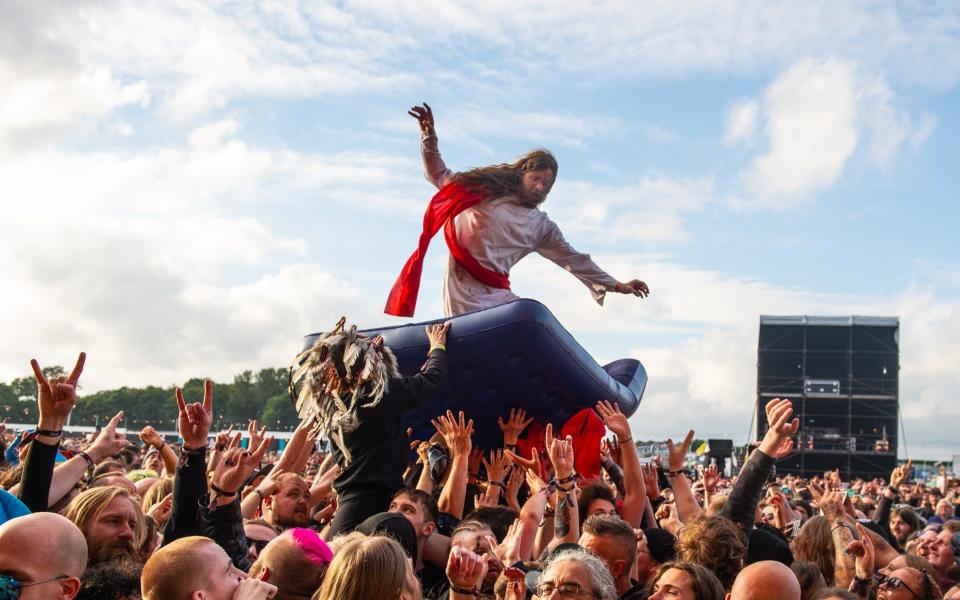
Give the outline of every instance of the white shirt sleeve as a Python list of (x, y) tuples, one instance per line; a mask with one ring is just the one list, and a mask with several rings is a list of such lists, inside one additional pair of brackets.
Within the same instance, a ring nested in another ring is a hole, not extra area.
[(572, 274), (587, 286), (596, 302), (602, 305), (606, 292), (614, 289), (617, 283), (616, 279), (611, 276), (599, 267), (591, 258), (589, 254), (578, 252), (566, 241), (557, 225), (544, 215), (545, 229), (536, 249), (538, 253)]
[(424, 172), (426, 179), (439, 189), (446, 185), (454, 174), (451, 170), (447, 168), (442, 158), (438, 148), (438, 139), (435, 133), (432, 132), (428, 133), (423, 133), (421, 139), (421, 152), (424, 168)]

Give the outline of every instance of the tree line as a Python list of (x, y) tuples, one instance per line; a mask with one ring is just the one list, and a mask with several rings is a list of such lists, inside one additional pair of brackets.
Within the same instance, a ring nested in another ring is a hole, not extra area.
[[(245, 428), (249, 419), (254, 418), (271, 430), (291, 430), (297, 425), (298, 417), (287, 392), (288, 375), (286, 368), (264, 368), (255, 373), (249, 370), (236, 375), (231, 383), (214, 383), (214, 429), (225, 429), (234, 424)], [(177, 406), (174, 397), (175, 385), (165, 387), (149, 386), (144, 388), (124, 387), (84, 395), (81, 387), (76, 408), (71, 414), (70, 425), (102, 426), (121, 409), (125, 414), (121, 426), (138, 430), (149, 424), (159, 430), (176, 430)], [(37, 386), (35, 378), (31, 374), (5, 383), (0, 382), (0, 421), (4, 418), (13, 423), (37, 423)], [(203, 378), (192, 378), (181, 385), (187, 399), (201, 399), (203, 392)], [(43, 368), (44, 376), (51, 378), (67, 374), (61, 365)]]

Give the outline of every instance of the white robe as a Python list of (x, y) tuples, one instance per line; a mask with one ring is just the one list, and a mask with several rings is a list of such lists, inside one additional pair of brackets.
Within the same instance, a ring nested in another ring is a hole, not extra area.
[[(617, 281), (593, 262), (589, 255), (577, 251), (566, 241), (557, 225), (542, 210), (524, 205), (512, 196), (504, 196), (483, 202), (461, 213), (456, 220), (457, 235), (461, 245), (484, 267), (500, 273), (509, 273), (514, 265), (531, 252), (537, 252), (572, 274), (587, 286), (595, 300), (602, 305), (606, 292), (614, 289)], [(443, 311), (448, 317), (498, 305), (519, 298), (509, 290), (487, 286), (476, 279), (450, 256), (444, 273), (443, 292)], [(423, 135), (421, 145), (426, 178), (438, 188), (443, 187), (454, 173), (446, 168), (438, 149), (436, 135)]]

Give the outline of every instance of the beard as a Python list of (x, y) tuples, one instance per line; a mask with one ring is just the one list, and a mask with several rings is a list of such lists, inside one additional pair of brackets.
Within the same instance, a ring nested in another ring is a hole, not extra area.
[(91, 548), (88, 564), (91, 565), (106, 563), (128, 563), (136, 565), (141, 563), (138, 551), (131, 542), (117, 540), (105, 545), (98, 545)]

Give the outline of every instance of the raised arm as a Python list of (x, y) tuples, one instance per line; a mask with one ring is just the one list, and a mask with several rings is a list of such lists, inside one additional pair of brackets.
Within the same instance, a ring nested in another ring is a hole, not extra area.
[(548, 456), (553, 464), (556, 479), (554, 531), (554, 539), (549, 543), (551, 548), (566, 542), (578, 542), (580, 535), (580, 528), (577, 498), (576, 474), (574, 469), (573, 437), (569, 435), (563, 440), (553, 438), (553, 425), (548, 423), (545, 432), (545, 444)]
[(207, 439), (212, 422), (213, 382), (207, 379), (204, 383), (203, 403), (186, 404), (181, 388), (176, 388), (175, 395), (179, 410), (178, 427), (183, 443), (180, 460), (175, 473), (171, 514), (164, 531), (164, 545), (182, 537), (202, 534), (202, 522), (198, 506), (207, 493), (206, 459)]
[(433, 425), (443, 437), (451, 454), (450, 474), (438, 500), (438, 506), (441, 511), (449, 514), (459, 520), (463, 518), (468, 472), (468, 463), (472, 445), (473, 419), (466, 422), (462, 410), (457, 420), (450, 410), (445, 414), (432, 421)]
[(448, 183), (454, 173), (447, 168), (438, 149), (438, 140), (435, 128), (434, 118), (431, 107), (425, 101), (422, 106), (414, 106), (407, 113), (417, 119), (420, 127), (421, 137), (421, 152), (426, 179), (439, 189)]
[(635, 528), (641, 527), (645, 506), (646, 492), (643, 474), (627, 417), (620, 411), (619, 406), (604, 401), (597, 404), (596, 410), (604, 420), (604, 424), (617, 436), (617, 442), (620, 448), (623, 473), (624, 496), (621, 511), (621, 518)]
[(786, 457), (793, 449), (792, 437), (799, 429), (799, 419), (791, 419), (794, 411), (790, 399), (772, 399), (766, 406), (767, 420), (769, 427), (759, 447), (748, 459), (720, 513), (741, 526), (746, 531), (753, 529), (756, 509), (763, 491), (764, 484), (769, 477), (775, 460)]
[(633, 295), (642, 298), (649, 294), (649, 288), (644, 282), (636, 279), (623, 283), (619, 282), (596, 264), (588, 254), (577, 251), (567, 242), (559, 228), (555, 223), (547, 219), (536, 251), (576, 277), (589, 289), (596, 302), (602, 305), (607, 291)]
[(164, 465), (164, 471), (168, 474), (172, 474), (175, 472), (178, 460), (175, 452), (163, 439), (161, 435), (151, 426), (147, 425), (141, 431), (139, 435), (140, 439), (145, 443), (157, 449)]
[(668, 453), (668, 462), (669, 470), (667, 476), (674, 494), (678, 517), (680, 521), (685, 523), (701, 512), (701, 508), (692, 491), (690, 481), (682, 471), (685, 457), (693, 440), (694, 430), (689, 430), (680, 446), (675, 446), (672, 439), (667, 439)]
[(86, 355), (82, 351), (70, 376), (47, 380), (36, 359), (30, 361), (37, 383), (39, 419), (35, 437), (28, 450), (24, 462), (20, 493), (20, 499), (33, 512), (46, 511), (48, 507), (55, 461), (62, 436), (62, 431), (69, 415), (76, 403), (76, 387), (85, 362)]

